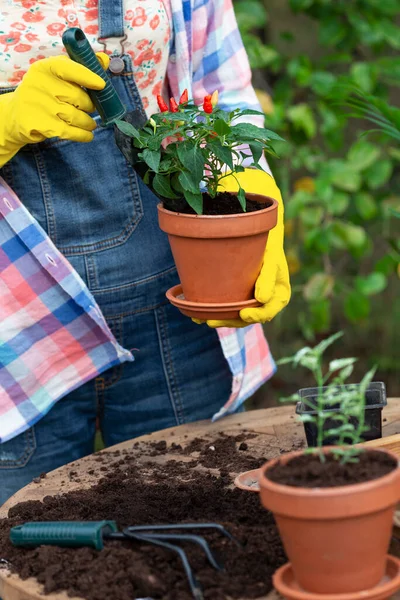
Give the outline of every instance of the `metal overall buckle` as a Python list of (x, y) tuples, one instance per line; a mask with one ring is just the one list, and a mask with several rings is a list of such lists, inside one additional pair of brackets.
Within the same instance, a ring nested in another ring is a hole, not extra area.
[[(120, 40), (121, 51), (120, 55), (115, 55), (110, 57), (110, 61), (109, 70), (114, 74), (119, 74), (123, 72), (125, 68), (125, 63), (121, 57), (124, 53), (125, 49), (124, 44), (127, 38), (127, 34), (125, 34)], [(98, 38), (98, 42), (103, 46), (105, 54), (107, 51), (107, 46), (105, 38)]]

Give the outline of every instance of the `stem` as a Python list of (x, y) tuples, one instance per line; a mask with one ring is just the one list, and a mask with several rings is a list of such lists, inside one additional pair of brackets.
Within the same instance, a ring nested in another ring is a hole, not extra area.
[[(322, 448), (324, 439), (324, 420), (321, 415), (324, 408), (324, 399), (323, 394), (324, 378), (321, 365), (319, 363), (314, 372), (318, 390), (317, 403), (317, 444), (318, 448)], [(320, 457), (321, 463), (325, 461), (324, 455), (320, 452)]]

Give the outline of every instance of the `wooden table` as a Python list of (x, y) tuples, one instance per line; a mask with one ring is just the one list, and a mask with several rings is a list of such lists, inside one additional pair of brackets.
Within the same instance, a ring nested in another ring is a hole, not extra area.
[[(292, 448), (293, 440), (304, 440), (303, 426), (294, 417), (293, 405), (275, 408), (257, 410), (228, 417), (216, 423), (203, 422), (176, 427), (139, 438), (135, 441), (152, 441), (165, 440), (184, 446), (196, 437), (214, 436), (221, 431), (227, 434), (237, 434), (244, 429), (258, 435), (248, 442), (251, 453), (255, 455), (264, 456), (268, 448), (268, 456), (272, 457)], [(41, 500), (48, 495), (56, 495), (96, 484), (96, 476), (88, 473), (97, 465), (92, 455), (50, 473), (39, 483), (32, 483), (18, 492), (0, 508), (0, 518), (6, 517), (10, 507), (20, 502), (31, 500)], [(35, 580), (21, 581), (17, 575), (11, 575), (3, 569), (0, 573), (0, 599), (5, 600), (42, 600), (41, 587)], [(388, 405), (383, 412), (383, 439), (368, 444), (387, 447), (400, 456), (400, 398), (388, 400)], [(83, 600), (78, 598), (71, 599), (64, 593), (47, 595), (45, 600)], [(123, 450), (128, 449), (133, 452), (131, 440), (113, 447), (112, 450)], [(71, 481), (68, 475), (72, 465), (80, 482)], [(278, 596), (273, 592), (266, 598), (259, 600), (277, 600)], [(400, 544), (398, 549), (392, 550), (400, 557)], [(157, 457), (151, 460), (165, 460), (165, 457)], [(399, 592), (392, 599), (400, 600)], [(148, 460), (148, 457), (141, 456), (138, 460)], [(186, 457), (180, 457), (181, 461)]]

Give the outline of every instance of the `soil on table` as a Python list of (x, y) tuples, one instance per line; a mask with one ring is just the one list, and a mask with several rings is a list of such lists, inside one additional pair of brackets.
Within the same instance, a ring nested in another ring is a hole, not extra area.
[[(207, 193), (203, 194), (203, 215), (221, 215), (238, 214), (243, 213), (243, 210), (237, 197), (237, 196), (228, 192), (221, 192), (214, 199)], [(196, 214), (194, 210), (190, 207), (184, 199), (180, 199), (176, 200), (164, 200), (163, 205), (164, 203), (165, 208), (174, 212), (179, 212), (185, 214)], [(255, 212), (266, 208), (271, 205), (271, 202), (260, 203), (253, 200), (247, 199), (246, 202), (246, 212)]]
[(342, 486), (366, 482), (380, 478), (397, 468), (397, 463), (394, 458), (384, 453), (376, 451), (360, 452), (358, 462), (342, 464), (338, 458), (331, 455), (326, 456), (326, 460), (323, 464), (319, 457), (314, 455), (303, 455), (292, 459), (285, 464), (278, 463), (268, 471), (267, 477), (273, 482), (284, 485), (309, 488), (319, 487), (324, 488)]
[[(102, 551), (86, 548), (75, 549), (44, 546), (34, 549), (14, 548), (9, 541), (10, 528), (28, 521), (79, 520), (115, 520), (120, 529), (130, 525), (194, 522), (214, 522), (223, 524), (242, 545), (242, 549), (218, 533), (207, 533), (205, 537), (218, 558), (225, 564), (225, 571), (219, 572), (210, 567), (200, 549), (190, 544), (185, 546), (191, 565), (202, 586), (205, 600), (225, 600), (232, 598), (258, 598), (271, 592), (273, 572), (287, 560), (272, 515), (261, 507), (258, 495), (242, 491), (232, 486), (233, 472), (261, 467), (267, 457), (254, 457), (249, 450), (252, 434), (236, 436), (220, 435), (214, 440), (196, 438), (185, 446), (164, 441), (145, 445), (136, 443), (131, 451), (102, 452), (96, 459), (99, 465), (97, 472), (101, 477), (97, 485), (87, 490), (81, 490), (44, 498), (43, 502), (35, 501), (21, 503), (11, 508), (7, 519), (0, 520), (0, 558), (9, 561), (12, 570), (24, 579), (34, 577), (43, 585), (46, 593), (66, 590), (69, 595), (91, 600), (132, 600), (136, 598), (171, 600), (190, 600), (192, 596), (179, 558), (173, 552), (136, 542), (106, 542)], [(152, 457), (139, 464), (138, 452)], [(78, 481), (76, 470), (69, 471), (70, 481)]]

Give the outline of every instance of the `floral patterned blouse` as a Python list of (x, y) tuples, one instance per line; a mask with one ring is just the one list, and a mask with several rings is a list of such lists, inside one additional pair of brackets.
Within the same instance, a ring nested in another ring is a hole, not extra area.
[[(98, 0), (1, 0), (0, 19), (0, 88), (7, 89), (18, 85), (31, 64), (37, 60), (65, 52), (61, 37), (67, 27), (79, 27), (84, 31), (96, 52), (105, 49), (98, 41)], [(124, 42), (125, 53), (131, 55), (134, 77), (141, 94), (143, 105), (149, 115), (157, 112), (156, 96), (161, 93), (165, 79), (168, 61), (168, 53), (171, 30), (169, 14), (169, 7), (164, 5), (164, 0), (125, 0), (125, 31), (128, 39)], [(120, 52), (120, 40), (107, 40), (107, 52)]]

